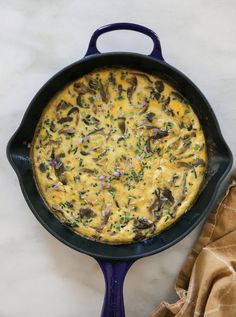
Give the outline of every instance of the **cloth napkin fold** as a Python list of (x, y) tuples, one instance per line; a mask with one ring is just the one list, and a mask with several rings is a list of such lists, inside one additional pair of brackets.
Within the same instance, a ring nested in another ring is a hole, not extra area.
[(177, 278), (175, 288), (177, 294), (180, 299), (175, 303), (171, 304), (163, 302), (153, 311), (149, 317), (236, 317), (236, 181), (233, 181), (228, 190), (224, 198), (215, 211), (211, 213), (203, 228), (202, 233), (183, 266)]

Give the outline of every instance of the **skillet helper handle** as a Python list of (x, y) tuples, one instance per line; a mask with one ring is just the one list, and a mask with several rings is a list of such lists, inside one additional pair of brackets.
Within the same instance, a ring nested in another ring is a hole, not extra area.
[(153, 43), (153, 48), (152, 53), (148, 55), (159, 60), (164, 61), (162, 54), (161, 46), (160, 41), (156, 33), (150, 29), (141, 25), (136, 24), (132, 23), (122, 22), (120, 23), (114, 23), (103, 26), (96, 30), (93, 34), (90, 40), (89, 44), (88, 49), (85, 55), (86, 56), (97, 54), (101, 54), (97, 47), (97, 40), (99, 36), (103, 34), (111, 31), (120, 30), (130, 30), (138, 32), (144, 34), (148, 36), (152, 39)]
[(106, 286), (105, 295), (101, 315), (101, 317), (125, 317), (125, 313), (123, 295), (123, 285), (126, 274), (129, 269), (133, 263), (133, 261), (125, 262), (114, 262), (108, 261), (101, 259), (96, 259), (100, 266), (103, 272)]

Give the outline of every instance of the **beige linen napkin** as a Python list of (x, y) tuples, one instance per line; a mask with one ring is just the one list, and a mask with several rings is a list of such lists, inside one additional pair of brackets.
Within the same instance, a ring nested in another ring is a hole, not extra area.
[(175, 287), (176, 292), (180, 299), (175, 303), (171, 304), (163, 302), (153, 311), (149, 317), (208, 317), (236, 317), (236, 183), (234, 180), (226, 195), (215, 211), (211, 213), (206, 223), (198, 240), (183, 266), (177, 278)]

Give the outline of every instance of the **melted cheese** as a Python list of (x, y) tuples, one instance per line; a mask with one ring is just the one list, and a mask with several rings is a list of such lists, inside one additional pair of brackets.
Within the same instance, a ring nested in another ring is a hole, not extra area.
[(124, 244), (154, 236), (172, 224), (191, 207), (200, 189), (206, 169), (207, 161), (205, 138), (198, 119), (187, 100), (168, 84), (156, 76), (129, 69), (117, 68), (99, 69), (71, 83), (56, 95), (50, 102), (43, 113), (35, 133), (32, 149), (32, 156), (35, 178), (41, 194), (50, 209), (58, 219), (77, 233), (90, 239), (95, 239), (101, 242), (115, 244)]

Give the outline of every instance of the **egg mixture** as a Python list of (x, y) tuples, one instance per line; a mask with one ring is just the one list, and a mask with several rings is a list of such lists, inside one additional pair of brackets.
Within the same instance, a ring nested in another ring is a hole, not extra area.
[(35, 133), (31, 155), (36, 183), (44, 200), (54, 215), (64, 224), (77, 233), (87, 238), (110, 244), (126, 244), (152, 237), (171, 225), (192, 206), (202, 185), (207, 166), (207, 155), (204, 134), (197, 116), (186, 99), (168, 83), (155, 75), (120, 67), (113, 67), (94, 70), (68, 85), (51, 100), (43, 112)]

